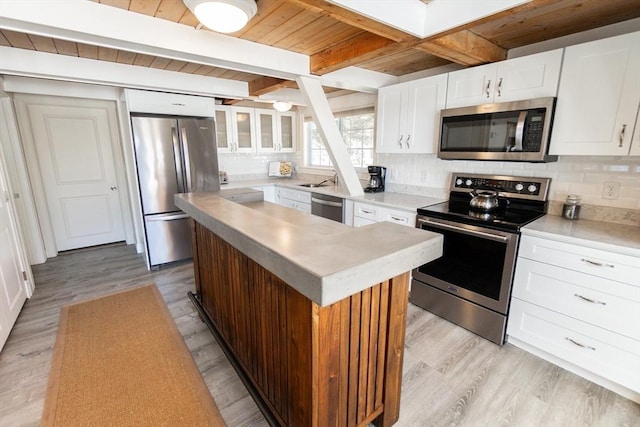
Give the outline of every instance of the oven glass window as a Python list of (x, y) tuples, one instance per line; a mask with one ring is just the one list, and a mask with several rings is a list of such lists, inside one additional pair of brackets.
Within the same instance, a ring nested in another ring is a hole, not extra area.
[(498, 301), (500, 292), (507, 246), (505, 242), (498, 242), (482, 238), (423, 225), (423, 229), (439, 233), (444, 235), (443, 256), (418, 268), (420, 272), (432, 276), (449, 283), (459, 288), (463, 288), (492, 299)]

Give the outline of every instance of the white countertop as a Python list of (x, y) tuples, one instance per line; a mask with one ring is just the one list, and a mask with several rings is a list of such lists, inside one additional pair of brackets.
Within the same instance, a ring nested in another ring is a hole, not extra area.
[(175, 196), (176, 205), (197, 221), (286, 282), (309, 299), (322, 306), (331, 304), (397, 275), (401, 274), (441, 256), (443, 241), (442, 235), (415, 228), (384, 222), (355, 228), (326, 219), (306, 214), (264, 201), (237, 203), (226, 199), (225, 191), (220, 192), (179, 194)]
[(545, 238), (626, 255), (640, 257), (640, 227), (636, 226), (578, 219), (579, 220), (569, 220), (553, 215), (546, 215), (541, 218), (525, 226), (521, 230), (522, 234)]
[(418, 208), (435, 204), (446, 201), (445, 199), (389, 192), (365, 193), (361, 196), (350, 196), (339, 186), (331, 185), (311, 188), (299, 186), (302, 184), (310, 182), (291, 178), (270, 178), (268, 179), (260, 180), (240, 181), (222, 185), (221, 190), (233, 189), (243, 187), (254, 187), (259, 186), (272, 185), (296, 189), (302, 191), (312, 192), (326, 194), (345, 198), (356, 202), (360, 202), (378, 205), (386, 207), (414, 212), (416, 212)]

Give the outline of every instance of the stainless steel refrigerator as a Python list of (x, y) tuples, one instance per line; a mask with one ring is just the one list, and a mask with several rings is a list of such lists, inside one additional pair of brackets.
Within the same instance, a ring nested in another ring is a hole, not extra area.
[(151, 267), (191, 257), (191, 234), (186, 216), (174, 203), (174, 194), (187, 192), (216, 191), (220, 189), (218, 169), (216, 136), (214, 119), (166, 116), (154, 116), (132, 113), (131, 118), (139, 187), (143, 214), (148, 264)]

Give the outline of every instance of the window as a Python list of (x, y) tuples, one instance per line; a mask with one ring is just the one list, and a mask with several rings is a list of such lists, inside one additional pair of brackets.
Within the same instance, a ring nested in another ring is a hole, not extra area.
[[(373, 108), (364, 110), (350, 111), (336, 114), (336, 122), (349, 152), (353, 165), (357, 167), (365, 167), (373, 163), (373, 151), (374, 119)], [(314, 122), (310, 118), (305, 120), (304, 138), (305, 152), (305, 164), (309, 166), (332, 167), (331, 161)]]

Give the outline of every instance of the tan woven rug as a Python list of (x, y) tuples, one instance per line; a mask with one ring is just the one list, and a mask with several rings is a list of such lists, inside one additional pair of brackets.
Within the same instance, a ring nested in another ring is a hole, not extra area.
[(221, 426), (225, 425), (185, 343), (161, 295), (155, 285), (148, 285), (88, 301), (66, 306), (62, 309), (45, 403), (42, 425), (67, 427), (78, 426)]

